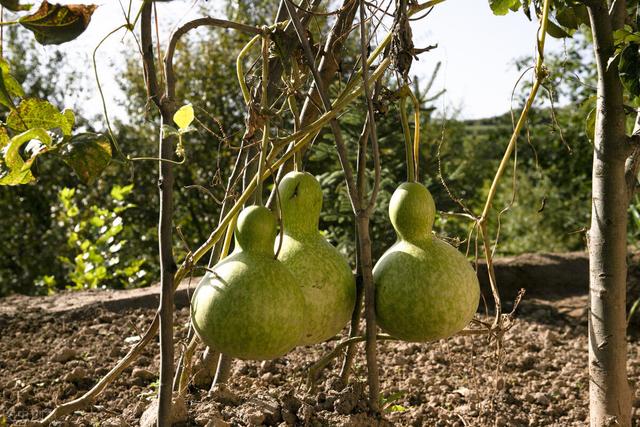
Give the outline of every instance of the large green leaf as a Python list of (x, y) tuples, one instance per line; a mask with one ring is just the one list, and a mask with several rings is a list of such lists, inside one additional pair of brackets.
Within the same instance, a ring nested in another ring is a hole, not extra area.
[(551, 37), (558, 38), (570, 38), (573, 31), (569, 29), (566, 29), (557, 24), (550, 19), (549, 18), (547, 25), (547, 32)]
[(640, 33), (634, 32), (632, 27), (627, 24), (624, 28), (614, 31), (613, 35), (614, 39), (614, 43), (616, 46), (629, 44), (630, 43), (640, 43)]
[(555, 16), (558, 23), (561, 26), (568, 29), (574, 30), (578, 29), (580, 23), (573, 8), (566, 7), (557, 11)]
[(15, 105), (11, 96), (6, 86), (4, 77), (4, 73), (0, 72), (0, 104), (11, 109), (15, 109)]
[(23, 132), (33, 128), (42, 128), (47, 130), (60, 129), (65, 136), (70, 136), (74, 125), (75, 119), (72, 113), (66, 111), (61, 113), (58, 109), (46, 100), (31, 98), (26, 98), (8, 116), (6, 123), (8, 127), (17, 132)]
[(517, 10), (521, 4), (520, 0), (489, 0), (489, 4), (492, 10), (495, 15), (505, 15), (511, 10)]
[(95, 5), (85, 5), (75, 4), (69, 5), (51, 4), (44, 0), (41, 4), (38, 10), (34, 14), (22, 17), (17, 21), (22, 25), (33, 32), (36, 39), (42, 45), (61, 44), (73, 40), (83, 33), (89, 24), (93, 13), (97, 6)]
[(4, 59), (0, 58), (0, 104), (1, 104), (11, 109), (15, 109), (13, 97), (24, 97), (24, 92), (21, 86), (15, 78), (10, 73), (10, 68), (8, 63)]
[(23, 11), (27, 11), (31, 8), (32, 4), (21, 4), (19, 0), (0, 0), (0, 5), (2, 6), (6, 9), (13, 12)]
[[(0, 185), (17, 185), (29, 183), (35, 179), (30, 169), (37, 156), (46, 151), (51, 144), (51, 137), (44, 129), (40, 128), (30, 129), (22, 133), (11, 138), (8, 144), (6, 144), (6, 129), (2, 128), (4, 137), (0, 137), (0, 141), (4, 140), (5, 145), (2, 150), (3, 156), (3, 160), (0, 164)], [(25, 161), (20, 153), (21, 147), (26, 143), (36, 139), (42, 143), (33, 149), (29, 158)]]
[(82, 133), (74, 136), (61, 150), (61, 155), (67, 164), (72, 167), (75, 172), (84, 183), (89, 184), (107, 167), (111, 159), (112, 154), (110, 142), (106, 135), (91, 133)]

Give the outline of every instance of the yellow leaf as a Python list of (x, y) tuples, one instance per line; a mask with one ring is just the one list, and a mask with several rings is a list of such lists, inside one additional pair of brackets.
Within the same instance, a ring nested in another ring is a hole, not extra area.
[(187, 104), (179, 109), (174, 115), (173, 119), (176, 125), (182, 130), (186, 129), (194, 120), (194, 112), (193, 108), (191, 104)]

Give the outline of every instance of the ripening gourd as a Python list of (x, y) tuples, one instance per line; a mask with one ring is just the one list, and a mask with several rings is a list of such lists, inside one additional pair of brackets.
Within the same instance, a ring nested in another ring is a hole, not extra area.
[(422, 342), (436, 340), (451, 336), (463, 329), (471, 320), (478, 307), (480, 291), (476, 274), (467, 259), (458, 250), (434, 236), (431, 231), (435, 215), (435, 204), (429, 191), (420, 183), (402, 183), (394, 193), (390, 201), (389, 216), (398, 237), (397, 242), (385, 252), (374, 268), (376, 318), (379, 326), (390, 335), (406, 341)]
[[(280, 198), (284, 233), (278, 258), (293, 274), (297, 278), (305, 299), (305, 326), (300, 345), (309, 345), (324, 341), (339, 333), (350, 319), (354, 308), (356, 293), (355, 281), (350, 267), (343, 255), (320, 234), (318, 227), (323, 195), (320, 185), (312, 174), (301, 172), (290, 172), (281, 181), (278, 188)], [(277, 240), (276, 247), (281, 243)]]
[(276, 231), (276, 221), (272, 212), (263, 206), (252, 206), (246, 208), (239, 214), (235, 231), (235, 251), (212, 268), (213, 272), (207, 273), (199, 284), (192, 298), (191, 317), (194, 328), (205, 344), (229, 356), (242, 359), (265, 360), (282, 356), (298, 344), (302, 335), (304, 298), (295, 278), (281, 262), (275, 259), (274, 246)]

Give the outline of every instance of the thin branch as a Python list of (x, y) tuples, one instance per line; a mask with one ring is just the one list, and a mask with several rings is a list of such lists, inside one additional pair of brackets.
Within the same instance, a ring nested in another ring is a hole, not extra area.
[(543, 14), (538, 32), (538, 53), (536, 61), (535, 72), (536, 78), (527, 100), (519, 118), (493, 180), (481, 215), (478, 221), (478, 226), (483, 242), (490, 282), (496, 308), (494, 327), (499, 327), (502, 320), (501, 311), (501, 303), (499, 293), (496, 282), (492, 259), (490, 239), (488, 232), (487, 222), (491, 207), (497, 191), (499, 182), (507, 168), (509, 160), (516, 146), (517, 140), (521, 130), (525, 123), (530, 109), (534, 101), (542, 82), (546, 78), (547, 72), (543, 65), (544, 53), (544, 49), (550, 4), (550, 0), (545, 0)]
[(175, 75), (173, 69), (173, 58), (177, 43), (184, 34), (196, 28), (203, 26), (209, 26), (221, 28), (234, 29), (252, 35), (259, 35), (263, 33), (263, 30), (257, 27), (226, 20), (207, 17), (202, 17), (188, 22), (176, 29), (171, 36), (165, 57), (165, 64), (167, 84), (168, 88), (173, 87), (174, 89), (168, 92), (170, 98), (175, 98)]
[[(373, 96), (369, 87), (368, 81), (369, 77), (369, 67), (367, 55), (368, 45), (368, 40), (366, 28), (366, 21), (364, 1), (360, 0), (360, 43), (362, 62), (363, 91), (367, 104), (368, 112), (369, 137), (371, 140), (374, 165), (374, 184), (368, 205), (366, 207), (367, 214), (370, 215), (374, 212), (378, 193), (380, 188), (381, 172), (380, 158), (375, 113), (373, 103)], [(360, 203), (365, 203), (362, 199)], [(366, 167), (366, 163), (362, 166)]]
[[(314, 78), (314, 82), (326, 113), (332, 109), (331, 103), (324, 86), (324, 82), (318, 71), (307, 35), (294, 8), (291, 4), (290, 0), (285, 0), (285, 6), (286, 6), (306, 57), (308, 64)], [(333, 117), (330, 121), (330, 125), (335, 138), (335, 143), (343, 170), (345, 175), (345, 179), (349, 192), (351, 202), (354, 212), (359, 212), (361, 208), (361, 203), (358, 199), (353, 170), (348, 158), (346, 146), (337, 120)]]

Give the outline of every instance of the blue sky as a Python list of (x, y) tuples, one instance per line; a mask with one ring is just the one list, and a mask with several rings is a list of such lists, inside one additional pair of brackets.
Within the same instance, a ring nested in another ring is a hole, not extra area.
[[(491, 13), (487, 0), (448, 0), (436, 7), (428, 17), (412, 24), (414, 31), (414, 40), (417, 48), (438, 43), (438, 48), (421, 55), (420, 61), (414, 62), (413, 72), (426, 81), (438, 60), (443, 63), (434, 89), (447, 89), (446, 95), (438, 101), (437, 108), (446, 109), (449, 114), (456, 112), (459, 118), (481, 118), (503, 113), (509, 110), (511, 92), (519, 75), (513, 63), (515, 58), (533, 54), (535, 50), (535, 35), (538, 23), (528, 21), (522, 13), (513, 13), (506, 16), (497, 17)], [(92, 73), (86, 83), (93, 84), (91, 61), (92, 50), (102, 37), (123, 22), (121, 9), (116, 0), (105, 0), (95, 12), (89, 30), (76, 41), (63, 45), (73, 64), (78, 64), (83, 72)], [(114, 81), (110, 81), (110, 67), (117, 67), (122, 63), (123, 51), (130, 48), (131, 39), (117, 34), (104, 44), (100, 51), (98, 62), (109, 105), (114, 105), (114, 99), (119, 95)], [(175, 22), (195, 17), (198, 3), (206, 4), (212, 16), (220, 15), (216, 5), (221, 3), (211, 0), (205, 3), (200, 0), (177, 0), (167, 4), (157, 3), (159, 14)], [(548, 49), (557, 50), (563, 49), (560, 41), (548, 38)], [(89, 110), (96, 113), (101, 110), (97, 101)], [(61, 3), (77, 3), (77, 0), (62, 0)], [(141, 1), (135, 0), (133, 11)]]
[[(493, 16), (486, 0), (448, 0), (437, 7), (414, 31), (415, 45), (420, 46), (438, 43), (438, 49), (423, 54), (421, 60), (414, 65), (415, 73), (425, 78), (431, 75), (435, 62), (442, 61), (442, 69), (436, 85), (447, 90), (445, 104), (449, 110), (459, 109), (463, 118), (481, 118), (503, 113), (509, 110), (512, 89), (520, 74), (514, 66), (514, 58), (534, 55), (537, 22), (529, 22), (522, 12), (501, 16)], [(561, 41), (547, 37), (546, 50), (561, 51), (563, 46)]]

